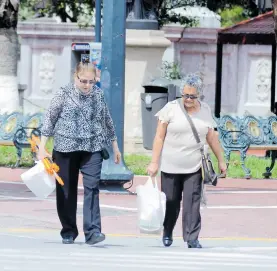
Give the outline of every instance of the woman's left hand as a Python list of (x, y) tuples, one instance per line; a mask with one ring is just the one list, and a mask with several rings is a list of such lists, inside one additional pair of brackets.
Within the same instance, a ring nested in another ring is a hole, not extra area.
[(227, 166), (225, 162), (219, 162), (218, 165), (218, 167), (222, 176), (226, 176), (227, 170)]
[(121, 160), (121, 153), (120, 153), (117, 141), (116, 140), (112, 142), (114, 157), (114, 162), (117, 164), (119, 164)]
[(117, 149), (118, 150), (114, 150), (114, 162), (117, 164), (119, 164), (121, 160), (121, 154), (119, 150)]

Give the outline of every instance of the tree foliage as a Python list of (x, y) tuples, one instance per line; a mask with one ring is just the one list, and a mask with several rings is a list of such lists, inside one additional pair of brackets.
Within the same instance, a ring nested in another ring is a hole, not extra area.
[[(24, 20), (30, 17), (50, 16), (58, 16), (62, 22), (77, 22), (82, 26), (87, 26), (92, 23), (92, 17), (94, 13), (95, 4), (95, 0), (21, 0), (20, 19)], [(208, 7), (211, 10), (220, 13), (225, 9), (230, 9), (232, 10), (239, 6), (243, 9), (242, 17), (248, 16), (251, 17), (258, 15), (258, 9), (254, 0), (159, 0), (158, 3), (157, 12), (159, 24), (161, 26), (167, 23), (180, 23), (181, 25), (190, 26), (196, 22), (193, 19), (178, 13), (174, 13), (172, 10), (176, 8), (185, 8), (187, 6), (192, 6), (196, 5)]]
[(233, 7), (220, 10), (218, 12), (221, 17), (221, 25), (224, 27), (228, 27), (233, 25), (244, 20), (248, 19), (249, 17), (246, 10), (244, 10), (242, 6), (233, 6)]
[(216, 11), (220, 9), (228, 8), (232, 8), (235, 6), (241, 6), (243, 9), (252, 10), (255, 12), (258, 12), (257, 7), (254, 0), (207, 0), (205, 1), (208, 8), (213, 11)]
[[(38, 17), (49, 16), (47, 17), (58, 16), (62, 22), (81, 22), (82, 25), (86, 25), (91, 24), (91, 16), (93, 15), (95, 6), (95, 0), (21, 0), (20, 14), (20, 20), (24, 20), (28, 19), (32, 17)], [(193, 0), (159, 0), (158, 5), (157, 12), (159, 24), (162, 25), (166, 23), (171, 22), (175, 23), (178, 22), (183, 25), (192, 25), (193, 20), (182, 15), (171, 12), (170, 11), (175, 8), (184, 7), (187, 5), (193, 5), (194, 2), (200, 3), (204, 0), (191, 1)]]
[[(235, 23), (242, 19), (242, 20), (251, 17), (258, 16), (259, 10), (254, 0), (160, 0), (160, 3), (158, 11), (159, 21), (161, 25), (170, 22), (178, 22), (183, 25), (185, 25), (193, 23), (189, 18), (175, 14), (173, 14), (169, 11), (173, 9), (186, 6), (194, 6), (196, 5), (206, 7), (215, 12), (223, 16), (227, 16), (223, 20), (223, 25), (229, 24), (233, 21)], [(261, 12), (265, 12), (267, 10), (261, 10)], [(232, 17), (232, 19), (229, 18)]]
[(186, 26), (190, 26), (196, 23), (194, 19), (175, 12), (172, 10), (179, 8), (184, 8), (184, 11), (186, 6), (190, 6), (197, 5), (195, 4), (201, 5), (203, 1), (199, 0), (194, 1), (190, 0), (172, 0), (174, 1), (168, 0), (160, 0), (157, 9), (157, 14), (159, 25), (162, 26), (168, 23), (179, 23), (182, 25)]
[(51, 17), (56, 16), (60, 18), (61, 22), (80, 22), (81, 25), (87, 26), (87, 24), (91, 24), (93, 13), (95, 6), (95, 0), (21, 0), (20, 15), (20, 20), (26, 20), (26, 18), (35, 17), (45, 17), (43, 16)]

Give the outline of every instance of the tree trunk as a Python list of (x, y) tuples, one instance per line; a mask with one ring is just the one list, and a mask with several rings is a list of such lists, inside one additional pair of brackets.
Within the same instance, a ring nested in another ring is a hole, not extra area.
[(16, 30), (12, 28), (8, 29), (0, 29), (0, 113), (6, 112), (10, 112), (15, 111), (19, 109), (19, 98), (17, 78), (17, 72), (18, 50), (18, 42)]
[(15, 111), (19, 109), (19, 98), (17, 78), (18, 45), (18, 39), (16, 31), (18, 12), (18, 8), (19, 0), (0, 0), (0, 113), (9, 112)]

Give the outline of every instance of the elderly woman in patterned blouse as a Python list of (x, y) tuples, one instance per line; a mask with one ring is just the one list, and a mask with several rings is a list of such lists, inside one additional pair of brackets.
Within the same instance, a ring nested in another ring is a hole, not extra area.
[(214, 123), (211, 111), (207, 104), (199, 100), (203, 86), (201, 78), (198, 74), (189, 74), (184, 78), (183, 83), (180, 89), (182, 97), (182, 105), (190, 116), (197, 130), (201, 140), (200, 144), (197, 143), (189, 123), (177, 100), (167, 103), (157, 114), (159, 120), (153, 146), (152, 160), (148, 168), (148, 172), (150, 176), (155, 176), (158, 171), (160, 161), (161, 163), (161, 184), (162, 190), (166, 195), (166, 212), (164, 222), (164, 229), (163, 240), (164, 246), (170, 246), (173, 241), (172, 235), (180, 210), (180, 203), (183, 195), (183, 238), (189, 248), (201, 248), (198, 238), (200, 232), (201, 226), (200, 205), (202, 193), (201, 155), (200, 147), (208, 143), (218, 160), (219, 164), (219, 168), (224, 175), (226, 172), (226, 164), (225, 164), (218, 139), (215, 135), (214, 129)]
[(105, 236), (101, 231), (101, 222), (99, 202), (99, 182), (101, 174), (101, 170), (106, 144), (111, 144), (113, 148), (115, 163), (119, 163), (121, 158), (114, 127), (102, 90), (96, 86), (96, 71), (94, 65), (90, 63), (80, 63), (76, 69), (73, 82), (60, 89), (52, 100), (49, 108), (45, 116), (42, 132), (42, 136), (38, 156), (40, 160), (49, 155), (45, 150), (46, 141), (50, 137), (54, 138), (53, 160), (60, 168), (59, 173), (64, 182), (64, 186), (56, 185), (57, 211), (62, 227), (61, 233), (63, 244), (72, 244), (78, 235), (77, 223), (76, 223), (78, 175), (80, 170), (83, 176), (84, 194), (83, 219), (83, 228), (87, 244), (95, 244), (104, 240)]

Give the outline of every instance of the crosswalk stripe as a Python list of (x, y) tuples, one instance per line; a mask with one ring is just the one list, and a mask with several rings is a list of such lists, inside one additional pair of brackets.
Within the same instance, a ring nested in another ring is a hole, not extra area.
[[(159, 269), (174, 270), (184, 270), (184, 266), (172, 266), (172, 262), (170, 266), (168, 266), (160, 265), (155, 263), (151, 264), (132, 263), (114, 263), (116, 262), (111, 263), (101, 262), (97, 263), (92, 261), (86, 263), (82, 262), (78, 262), (78, 263), (74, 262), (70, 262), (70, 266), (75, 266), (80, 267), (84, 266), (88, 267), (109, 267), (134, 268), (138, 268), (136, 267), (147, 269)], [(64, 262), (54, 263), (49, 262), (48, 264), (47, 262), (47, 268), (43, 270), (47, 270), (50, 268), (54, 266), (61, 265), (62, 267), (66, 266)], [(32, 269), (37, 271), (42, 269), (40, 267), (42, 263), (40, 262), (34, 262), (39, 266)], [(25, 268), (20, 268), (20, 271), (29, 271), (30, 267), (25, 265), (29, 265), (25, 263), (24, 264)], [(191, 270), (207, 270), (207, 268), (191, 267), (188, 268)], [(66, 267), (66, 271), (71, 270)], [(19, 269), (9, 269), (12, 270), (19, 270)]]
[[(170, 264), (166, 265), (159, 262), (155, 263), (153, 261), (151, 262), (134, 262), (136, 261), (131, 262), (125, 261), (123, 260), (119, 262), (118, 261), (110, 262), (105, 262), (104, 260), (96, 262), (93, 260), (91, 260), (86, 262), (82, 261), (78, 262), (74, 261), (70, 262), (69, 266), (76, 266), (80, 267), (85, 266), (85, 267), (89, 266), (92, 267), (96, 266), (107, 267), (113, 267), (115, 266), (129, 268), (134, 267), (138, 267), (146, 269), (156, 269), (177, 270), (183, 270), (185, 265), (188, 265), (184, 263), (181, 265), (177, 265), (180, 263), (173, 261), (175, 262), (170, 262)], [(67, 268), (67, 266), (65, 266), (65, 262), (61, 262), (47, 262), (48, 271), (50, 268), (57, 267), (61, 267), (62, 266)], [(28, 270), (29, 266), (33, 266), (36, 265), (40, 266), (46, 264), (46, 263), (38, 261), (36, 261), (29, 264), (29, 263), (24, 262), (24, 266), (28, 265), (27, 270)], [(189, 268), (195, 270), (206, 270), (208, 269), (204, 267), (194, 266), (193, 266)], [(4, 263), (11, 264), (7, 259)], [(19, 264), (23, 264), (23, 262), (17, 262)], [(173, 264), (177, 264), (176, 266), (172, 266)], [(2, 263), (3, 262), (0, 262), (0, 267)], [(12, 262), (14, 265), (16, 262)], [(39, 269), (37, 268), (37, 270), (41, 270)]]
[[(222, 262), (224, 261), (240, 263), (265, 262), (268, 263), (272, 261), (273, 262), (277, 263), (276, 259), (272, 258), (266, 259), (261, 259), (254, 257), (251, 259), (240, 259), (224, 257), (218, 257), (212, 254), (210, 257), (196, 256), (190, 256), (186, 255), (177, 257), (175, 256), (168, 256), (162, 255), (164, 256), (150, 255), (108, 255), (94, 254), (88, 255), (90, 256), (78, 256), (77, 260), (84, 260), (88, 257), (92, 259), (99, 260), (105, 259), (106, 260), (112, 260), (110, 261), (116, 260), (118, 261), (122, 259), (125, 261), (131, 261), (135, 260), (140, 261), (157, 260), (166, 264), (167, 263), (173, 260), (176, 262), (183, 263), (189, 260), (194, 261), (205, 260), (205, 262), (209, 262), (213, 263), (216, 258), (216, 262)], [(62, 256), (50, 256), (28, 255), (15, 255), (1, 254), (0, 257), (0, 263), (2, 259), (1, 257), (13, 259), (31, 260), (47, 260), (60, 261)], [(67, 255), (71, 257), (73, 255)]]
[[(264, 261), (268, 263), (271, 260), (277, 262), (275, 258), (261, 259), (257, 259), (256, 257), (251, 259), (240, 259), (225, 257), (224, 254), (222, 258), (211, 254), (210, 257), (206, 257), (195, 255), (172, 256), (168, 256), (164, 255), (163, 256), (144, 254), (139, 255), (135, 254), (131, 255), (119, 255), (97, 254), (94, 253), (89, 255), (79, 255), (77, 260), (84, 260), (89, 257), (94, 260), (104, 260), (102, 259), (121, 261), (122, 259), (125, 261), (132, 261), (136, 260), (138, 261), (159, 260), (160, 264), (161, 262), (166, 264), (172, 260), (176, 262), (183, 263), (189, 260), (205, 260), (205, 262), (214, 262), (216, 257), (216, 262), (222, 261), (239, 262), (246, 263), (244, 262)], [(48, 260), (59, 261), (64, 257), (68, 257), (68, 256), (72, 257), (73, 255), (46, 256), (40, 255), (31, 255), (33, 254), (25, 255), (20, 255), (0, 254), (0, 262), (2, 261), (1, 257), (7, 258), (27, 260)]]
[[(219, 257), (232, 258), (236, 257), (238, 258), (242, 258), (243, 260), (247, 258), (251, 259), (254, 257), (257, 259), (263, 259), (268, 260), (273, 259), (277, 261), (276, 257), (269, 256), (263, 255), (255, 255), (243, 253), (229, 253), (223, 252), (219, 253), (213, 252), (193, 252), (185, 251), (187, 252), (175, 251), (167, 251), (166, 254), (172, 254), (182, 256), (184, 256), (185, 252), (187, 255), (189, 254), (197, 256), (204, 256), (209, 257), (211, 256), (221, 258)], [(164, 252), (160, 251), (155, 252), (158, 254), (162, 254)], [(234, 248), (234, 250), (239, 250), (239, 248)], [(232, 250), (232, 248), (228, 248), (226, 249)], [(218, 250), (220, 249), (214, 248)], [(212, 248), (211, 248), (212, 250), (214, 249)]]
[[(252, 267), (259, 268), (263, 268), (264, 271), (266, 267), (267, 268), (271, 268), (276, 270), (276, 264), (245, 264), (227, 263), (229, 262), (223, 263), (206, 263), (204, 262), (200, 263), (195, 261), (193, 262), (184, 262), (181, 266), (179, 262), (173, 261), (169, 265), (162, 264), (162, 266), (160, 262), (156, 263), (152, 262), (151, 263), (145, 262), (130, 262), (122, 260), (121, 262), (116, 261), (110, 262), (106, 262), (102, 260), (101, 262), (96, 262), (93, 260), (85, 262), (70, 262), (69, 266), (77, 266), (79, 267), (86, 266), (94, 267), (92, 266), (111, 267), (115, 266), (122, 267), (138, 267), (148, 269), (155, 269), (178, 270), (184, 270), (184, 267), (196, 270), (206, 270), (210, 268), (221, 267), (235, 267), (254, 268)], [(38, 265), (37, 270), (40, 270), (40, 265), (47, 265), (48, 268), (59, 267), (57, 266), (67, 267), (64, 261), (58, 262), (49, 262), (45, 263), (40, 261), (29, 263), (23, 262), (12, 262), (12, 263), (6, 260), (0, 264), (5, 263), (9, 265), (14, 265), (17, 263), (21, 266), (24, 265), (28, 271), (31, 266), (35, 266)], [(22, 268), (19, 269), (22, 270)]]
[[(35, 251), (8, 250), (4, 249), (5, 250), (0, 250), (0, 259), (2, 256), (7, 257), (29, 257), (45, 259), (51, 258), (56, 259), (60, 259), (60, 257), (66, 257), (68, 256), (80, 258), (93, 257), (98, 257), (98, 258), (102, 256), (108, 258), (126, 258), (130, 257), (141, 258), (154, 258), (161, 259), (159, 258), (168, 259), (189, 258), (189, 259), (193, 258), (200, 259), (215, 260), (212, 258), (217, 258), (217, 261), (222, 260), (241, 260), (244, 262), (248, 260), (263, 260), (267, 261), (272, 260), (277, 262), (277, 258), (274, 256), (240, 253), (233, 253), (220, 252), (222, 253), (196, 251), (194, 252), (183, 250), (185, 251), (171, 251), (167, 250), (161, 251), (154, 251), (143, 253), (126, 253), (124, 250), (124, 253), (115, 253), (109, 252), (101, 253), (93, 251), (92, 253), (78, 252), (58, 253), (59, 257), (54, 255), (55, 256), (43, 256), (41, 252)], [(98, 249), (93, 247), (92, 249)]]
[(74, 261), (69, 261), (71, 266), (92, 266), (110, 267), (114, 266), (127, 268), (138, 267), (148, 269), (161, 269), (182, 270), (184, 266), (188, 267), (189, 266), (191, 270), (199, 270), (206, 269), (210, 267), (218, 267), (222, 266), (227, 267), (244, 267), (248, 268), (252, 267), (261, 268), (277, 268), (277, 261), (276, 257), (257, 255), (226, 253), (194, 252), (164, 251), (153, 251), (142, 253), (119, 253), (105, 252), (101, 253), (93, 251), (90, 253), (84, 252), (64, 251), (61, 253), (57, 251), (45, 250), (40, 251), (12, 250), (2, 250), (0, 252), (0, 266), (4, 264), (11, 264), (10, 267), (14, 264), (24, 264), (24, 267), (38, 265), (46, 265), (50, 268), (56, 266), (64, 265), (66, 260), (70, 259), (74, 259)]
[[(253, 264), (222, 262), (223, 263), (215, 262), (211, 263), (207, 262), (190, 261), (186, 261), (180, 262), (175, 260), (171, 261), (166, 264), (162, 261), (155, 262), (151, 261), (142, 261), (144, 262), (134, 260), (122, 259), (121, 260), (117, 259), (107, 262), (104, 257), (103, 259), (91, 259), (85, 262), (83, 261), (70, 261), (70, 266), (96, 266), (107, 267), (111, 266), (128, 267), (137, 267), (149, 269), (160, 269), (181, 270), (185, 267), (189, 267), (197, 270), (206, 269), (210, 267), (244, 267), (268, 268), (274, 268), (276, 271), (277, 264), (251, 263)], [(51, 262), (49, 258), (47, 262), (42, 262), (41, 260), (28, 262), (24, 261), (12, 261), (12, 262), (6, 259), (0, 262), (0, 267), (3, 263), (6, 264), (18, 264), (23, 265), (27, 267), (37, 265), (47, 265), (49, 269), (54, 266), (61, 266), (65, 267), (65, 259), (59, 262), (53, 261)]]
[[(39, 249), (32, 248), (4, 248), (0, 249), (0, 270), (6, 271), (47, 271), (57, 268), (66, 268), (67, 271), (75, 271), (77, 267), (82, 268), (95, 268), (100, 271), (112, 268), (116, 270), (126, 270), (130, 269), (139, 270), (163, 270), (172, 271), (177, 270), (216, 271), (221, 269), (222, 267), (228, 270), (236, 268), (242, 268), (246, 269), (253, 268), (267, 270), (276, 270), (277, 266), (277, 259), (276, 254), (272, 255), (262, 255), (257, 253), (258, 247), (251, 253), (244, 251), (240, 252), (239, 247), (227, 248), (229, 251), (224, 250), (223, 248), (215, 250), (206, 249), (200, 250), (192, 250), (184, 248), (181, 249), (172, 247), (169, 249), (165, 248), (146, 250), (141, 247), (112, 248), (102, 250), (94, 246), (65, 246), (61, 244), (51, 248), (47, 244)], [(261, 247), (261, 252), (266, 247)], [(275, 249), (274, 247), (268, 248)]]
[[(139, 261), (135, 259), (116, 259), (116, 258), (111, 261), (107, 261), (107, 259), (103, 253), (101, 258), (97, 258), (99, 257), (94, 258), (91, 254), (89, 260), (86, 256), (86, 261), (83, 259), (75, 259), (70, 262), (70, 266), (79, 266), (77, 267), (85, 266), (89, 266), (94, 267), (98, 266), (105, 267), (122, 267), (127, 268), (138, 267), (146, 269), (160, 269), (183, 270), (185, 262), (171, 261), (152, 261), (148, 260)], [(51, 266), (56, 266), (65, 265), (65, 258), (58, 257), (58, 261), (53, 261), (56, 259), (52, 257), (36, 257), (36, 260), (30, 255), (25, 258), (24, 256), (22, 260), (18, 259), (12, 259), (12, 262), (9, 258), (15, 258), (13, 257), (8, 257), (5, 254), (5, 259), (1, 259), (2, 254), (0, 257), (0, 267), (3, 263), (6, 264), (24, 264), (26, 270), (30, 270), (29, 266), (36, 265), (40, 266), (46, 264), (48, 268), (51, 268)], [(207, 270), (206, 268), (200, 267), (190, 267), (191, 270)], [(175, 264), (182, 264), (182, 266), (172, 266), (173, 262)], [(43, 261), (41, 260), (47, 260), (47, 264)], [(25, 261), (28, 259), (30, 262)], [(35, 270), (40, 270), (39, 268)]]

